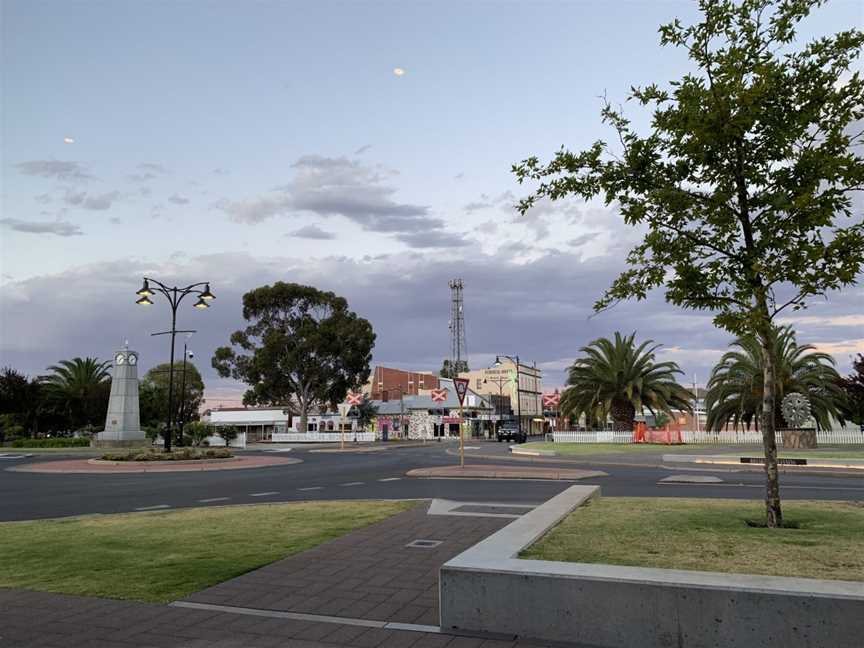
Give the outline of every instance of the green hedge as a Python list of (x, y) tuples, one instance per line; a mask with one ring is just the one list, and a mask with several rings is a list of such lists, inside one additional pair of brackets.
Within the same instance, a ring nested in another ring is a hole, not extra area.
[(53, 448), (76, 447), (90, 447), (90, 439), (86, 438), (60, 437), (56, 438), (40, 438), (36, 439), (22, 438), (17, 439), (12, 442), (11, 446), (17, 448)]

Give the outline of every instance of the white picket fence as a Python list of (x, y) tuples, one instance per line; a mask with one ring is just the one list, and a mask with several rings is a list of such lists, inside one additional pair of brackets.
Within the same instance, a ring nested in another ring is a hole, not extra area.
[(375, 439), (375, 432), (361, 432), (345, 431), (344, 434), (340, 432), (314, 432), (300, 433), (290, 432), (280, 433), (274, 432), (271, 438), (272, 442), (291, 443), (340, 443), (343, 439), (347, 442), (373, 442)]
[[(762, 445), (762, 433), (753, 430), (743, 431), (723, 431), (719, 432), (695, 431), (680, 431), (680, 439), (684, 444), (703, 445)], [(552, 440), (556, 442), (573, 443), (615, 443), (624, 444), (632, 442), (633, 433), (629, 431), (560, 431), (551, 433)], [(850, 429), (817, 431), (817, 445), (864, 445), (864, 431)], [(782, 446), (782, 431), (776, 431), (776, 443)], [(670, 437), (676, 442), (679, 433), (671, 432)]]

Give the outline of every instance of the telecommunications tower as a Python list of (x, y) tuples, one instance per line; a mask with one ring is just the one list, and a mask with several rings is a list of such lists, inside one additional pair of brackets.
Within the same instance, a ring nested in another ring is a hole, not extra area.
[(455, 376), (459, 371), (468, 371), (467, 358), (467, 348), (465, 332), (463, 292), (463, 283), (461, 278), (452, 280), (448, 283), (451, 290), (451, 312), (449, 325), (451, 336), (451, 362)]

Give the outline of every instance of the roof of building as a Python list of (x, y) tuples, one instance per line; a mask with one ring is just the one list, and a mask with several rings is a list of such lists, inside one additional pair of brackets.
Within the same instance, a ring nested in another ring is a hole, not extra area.
[[(375, 401), (379, 415), (391, 415), (403, 413), (403, 406), (405, 412), (412, 410), (447, 409), (458, 409), (459, 405), (458, 397), (451, 379), (440, 378), (441, 388), (447, 388), (447, 399), (443, 402), (432, 401), (431, 395), (412, 395), (406, 394), (401, 401), (397, 398), (386, 401)], [(484, 395), (479, 394), (469, 388), (468, 395), (475, 397), (478, 404), (469, 406), (467, 397), (465, 406), (474, 409), (494, 409), (491, 404)]]

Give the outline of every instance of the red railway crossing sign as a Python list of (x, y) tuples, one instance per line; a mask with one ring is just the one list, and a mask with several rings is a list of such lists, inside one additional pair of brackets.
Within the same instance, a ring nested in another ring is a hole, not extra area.
[(543, 394), (542, 398), (543, 406), (546, 407), (557, 407), (560, 402), (560, 395), (557, 391), (552, 393)]
[(432, 389), (430, 394), (433, 402), (442, 403), (447, 401), (448, 391), (445, 387), (440, 389)]
[(362, 394), (355, 393), (349, 392), (346, 398), (346, 402), (348, 405), (355, 406), (361, 405), (363, 397)]

